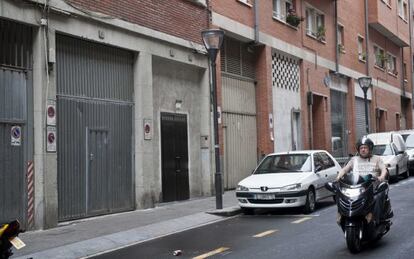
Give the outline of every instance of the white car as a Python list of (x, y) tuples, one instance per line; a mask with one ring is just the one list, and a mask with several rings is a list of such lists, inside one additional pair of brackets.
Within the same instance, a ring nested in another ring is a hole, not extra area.
[(373, 154), (381, 156), (389, 172), (390, 177), (397, 181), (399, 175), (403, 175), (404, 177), (408, 177), (408, 156), (406, 150), (406, 145), (403, 138), (399, 133), (395, 132), (382, 132), (380, 133), (372, 133), (367, 136), (369, 138), (374, 142), (374, 147)]
[(337, 161), (327, 152), (323, 150), (307, 150), (305, 151), (296, 151), (270, 154), (265, 157), (250, 176), (239, 182), (236, 192), (236, 196), (239, 204), (245, 214), (249, 214), (253, 213), (255, 208), (273, 208), (304, 207), (304, 213), (310, 213), (314, 211), (316, 202), (320, 200), (334, 195), (325, 188), (325, 183), (335, 180), (338, 173), (341, 168)]
[(408, 156), (408, 169), (410, 174), (413, 175), (414, 173), (414, 130), (410, 129), (412, 130), (406, 130), (398, 131), (398, 133), (400, 133), (404, 140), (406, 145), (406, 152)]
[(398, 180), (398, 175), (402, 174), (406, 177), (408, 176), (407, 159), (407, 154), (404, 152), (399, 152), (397, 148), (393, 142), (389, 144), (384, 144), (374, 145), (373, 154), (381, 157), (389, 173), (390, 178), (393, 180)]

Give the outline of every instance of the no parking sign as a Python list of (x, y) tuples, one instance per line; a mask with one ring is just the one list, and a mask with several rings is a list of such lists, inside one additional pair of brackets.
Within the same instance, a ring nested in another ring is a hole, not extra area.
[(11, 129), (11, 145), (14, 146), (21, 146), (21, 137), (22, 131), (20, 126), (12, 126)]

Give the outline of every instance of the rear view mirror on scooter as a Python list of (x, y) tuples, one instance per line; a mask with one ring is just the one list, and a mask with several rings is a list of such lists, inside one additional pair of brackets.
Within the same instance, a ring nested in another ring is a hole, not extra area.
[(382, 182), (382, 184), (381, 182), (375, 191), (375, 195), (382, 192), (386, 190), (388, 185), (386, 182)]
[(336, 193), (337, 191), (337, 189), (333, 182), (327, 182), (329, 183), (325, 183), (325, 188), (329, 191), (333, 193)]

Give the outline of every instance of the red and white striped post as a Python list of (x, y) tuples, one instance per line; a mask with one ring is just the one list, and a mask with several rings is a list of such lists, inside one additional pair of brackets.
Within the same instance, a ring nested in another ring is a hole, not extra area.
[(28, 197), (27, 202), (28, 200), (27, 207), (27, 228), (29, 229), (33, 227), (34, 219), (34, 166), (33, 161), (29, 161), (27, 164), (27, 193)]

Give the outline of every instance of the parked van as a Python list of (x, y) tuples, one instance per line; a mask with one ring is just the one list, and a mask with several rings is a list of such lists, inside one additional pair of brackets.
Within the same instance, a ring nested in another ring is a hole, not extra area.
[(408, 178), (408, 156), (406, 152), (406, 147), (405, 142), (401, 134), (394, 132), (383, 132), (381, 133), (376, 133), (368, 134), (367, 137), (371, 139), (374, 143), (374, 147), (373, 154), (381, 156), (381, 157), (389, 172), (390, 176), (396, 180), (398, 180), (398, 175), (402, 175)]

